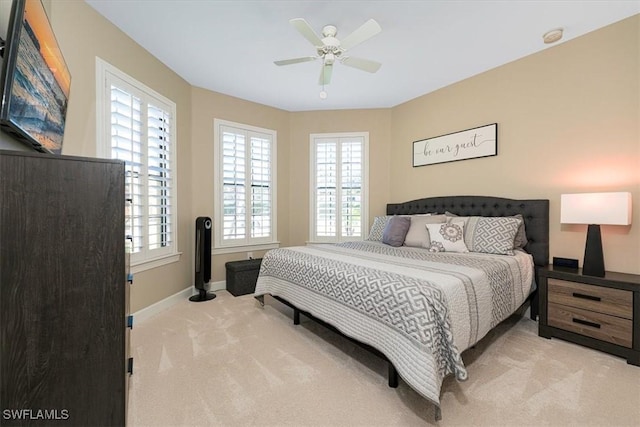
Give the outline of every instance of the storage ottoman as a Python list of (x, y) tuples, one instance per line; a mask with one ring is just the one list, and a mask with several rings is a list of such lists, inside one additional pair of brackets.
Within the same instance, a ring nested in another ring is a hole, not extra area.
[(253, 293), (255, 290), (256, 283), (259, 272), (262, 259), (251, 259), (247, 260), (227, 262), (225, 265), (226, 269), (226, 288), (232, 295), (237, 296)]

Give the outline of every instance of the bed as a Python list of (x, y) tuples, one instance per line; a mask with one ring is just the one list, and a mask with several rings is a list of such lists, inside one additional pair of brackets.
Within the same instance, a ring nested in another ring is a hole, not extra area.
[[(549, 200), (518, 200), (485, 196), (451, 196), (428, 198), (387, 205), (387, 216), (376, 218), (368, 240), (331, 245), (312, 245), (271, 250), (263, 258), (254, 296), (263, 303), (264, 294), (268, 294), (294, 309), (294, 323), (298, 325), (301, 313), (324, 324), (378, 354), (389, 362), (389, 386), (397, 386), (397, 374), (416, 391), (436, 406), (436, 419), (440, 419), (440, 389), (444, 378), (452, 374), (461, 382), (468, 377), (461, 354), (485, 336), (487, 332), (530, 301), (532, 319), (537, 315), (536, 266), (547, 265), (549, 256)], [(445, 219), (441, 224), (453, 224), (472, 232), (463, 235), (473, 252), (451, 252), (449, 237), (443, 232), (444, 252), (436, 234), (449, 226), (425, 226), (430, 233), (428, 248), (389, 243), (390, 222), (406, 224), (407, 218), (414, 224)], [(514, 241), (513, 227), (526, 232), (526, 239), (510, 251), (502, 247), (495, 253), (494, 249), (501, 239)]]

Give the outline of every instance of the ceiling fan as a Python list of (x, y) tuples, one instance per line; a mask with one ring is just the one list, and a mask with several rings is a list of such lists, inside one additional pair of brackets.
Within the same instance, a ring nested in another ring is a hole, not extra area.
[(316, 49), (317, 55), (274, 61), (276, 65), (280, 66), (312, 61), (321, 58), (323, 63), (318, 84), (325, 86), (330, 83), (333, 66), (336, 60), (346, 65), (371, 73), (376, 73), (382, 64), (378, 62), (366, 59), (347, 56), (345, 52), (374, 36), (382, 30), (379, 24), (373, 19), (369, 20), (342, 40), (336, 39), (337, 29), (334, 25), (325, 25), (322, 31), (322, 39), (318, 36), (308, 23), (302, 18), (294, 18), (289, 21), (298, 32), (310, 42)]

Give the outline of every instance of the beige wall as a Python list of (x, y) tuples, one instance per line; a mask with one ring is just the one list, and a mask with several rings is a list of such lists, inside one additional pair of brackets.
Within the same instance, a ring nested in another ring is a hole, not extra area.
[(192, 235), (191, 130), (191, 86), (174, 73), (91, 8), (84, 1), (64, 0), (51, 1), (47, 9), (53, 28), (70, 70), (72, 81), (63, 149), (63, 154), (96, 157), (96, 93), (95, 56), (99, 57), (177, 103), (178, 173), (178, 247), (182, 254), (180, 261), (157, 269), (136, 273), (131, 291), (131, 310), (136, 311), (173, 294), (191, 285), (192, 247), (184, 237)]
[(310, 201), (309, 197), (310, 181), (310, 133), (369, 132), (369, 201), (370, 208), (369, 217), (385, 214), (385, 205), (389, 199), (390, 191), (389, 147), (391, 123), (391, 112), (387, 109), (372, 109), (370, 110), (347, 110), (304, 112), (291, 113), (290, 181), (289, 186), (291, 205), (289, 226), (292, 245), (303, 245), (309, 238), (309, 215)]
[[(639, 66), (640, 14), (619, 23), (492, 70), (395, 107), (392, 114), (391, 201), (398, 202), (428, 196), (465, 194), (502, 196), (516, 198), (550, 198), (550, 256), (574, 257), (582, 260), (587, 226), (561, 225), (559, 221), (560, 194), (576, 192), (630, 191), (633, 198), (633, 224), (629, 226), (602, 226), (606, 269), (640, 274), (640, 71)], [(494, 122), (498, 122), (498, 156), (413, 168), (408, 163), (413, 141), (470, 128)]]
[[(192, 164), (192, 185), (194, 221), (196, 216), (208, 216), (213, 218), (214, 190), (213, 184), (214, 176), (213, 168), (214, 162), (214, 119), (216, 118), (277, 131), (277, 213), (278, 237), (282, 245), (287, 245), (289, 240), (289, 196), (288, 189), (290, 160), (289, 151), (290, 140), (289, 135), (289, 112), (202, 89), (193, 86), (192, 91), (192, 149), (190, 153)], [(212, 282), (225, 280), (225, 262), (235, 260), (246, 259), (246, 252), (214, 255), (212, 265)], [(264, 251), (253, 251), (253, 257), (261, 257)]]
[[(281, 246), (302, 245), (309, 239), (309, 134), (314, 133), (349, 132), (364, 131), (369, 132), (371, 170), (370, 185), (375, 191), (370, 192), (370, 199), (378, 208), (371, 211), (371, 216), (383, 214), (386, 201), (389, 194), (389, 169), (390, 109), (324, 111), (292, 113), (202, 89), (193, 87), (192, 92), (192, 158), (193, 204), (195, 216), (205, 215), (213, 217), (213, 170), (214, 154), (213, 150), (214, 132), (213, 120), (217, 118), (270, 129), (277, 131), (277, 162), (278, 166), (277, 193), (278, 238)], [(212, 282), (225, 280), (225, 262), (246, 258), (246, 251), (231, 254), (213, 255)], [(265, 251), (254, 251), (254, 257), (260, 257)]]
[[(309, 215), (309, 133), (367, 131), (370, 136), (370, 218), (384, 213), (385, 204), (429, 196), (453, 194), (480, 194), (519, 198), (547, 198), (551, 200), (551, 255), (582, 258), (586, 227), (559, 225), (559, 194), (585, 191), (631, 191), (635, 202), (632, 227), (603, 226), (606, 266), (612, 270), (640, 273), (640, 118), (639, 55), (640, 15), (389, 109), (323, 111), (291, 113), (191, 86), (81, 1), (44, 2), (72, 74), (72, 86), (63, 154), (95, 156), (95, 59), (97, 55), (177, 103), (179, 239), (180, 262), (137, 274), (132, 291), (132, 311), (138, 310), (193, 285), (193, 226), (196, 216), (213, 216), (213, 118), (219, 118), (276, 130), (278, 141), (278, 234), (282, 246), (303, 244), (308, 239)], [(411, 167), (412, 141), (495, 122), (499, 124), (499, 156), (416, 168)], [(224, 280), (224, 262), (247, 257), (245, 253), (214, 256), (213, 281)]]

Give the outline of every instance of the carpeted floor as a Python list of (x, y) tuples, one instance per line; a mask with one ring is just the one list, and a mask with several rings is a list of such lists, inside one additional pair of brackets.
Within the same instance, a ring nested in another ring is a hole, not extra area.
[[(132, 350), (135, 370), (130, 382), (128, 415), (129, 426), (422, 426), (434, 424), (434, 407), (401, 381), (397, 389), (388, 388), (385, 362), (303, 316), (301, 326), (292, 325), (290, 309), (268, 296), (264, 308), (250, 295), (234, 297), (225, 291), (217, 291), (217, 299), (202, 303), (183, 302), (135, 326), (132, 332)], [(537, 322), (514, 315), (495, 329), (476, 346), (462, 354), (470, 376), (464, 383), (448, 377), (442, 387), (442, 420), (435, 425), (498, 426), (640, 426), (640, 367), (629, 365), (622, 359), (556, 339), (549, 340), (537, 337)]]

